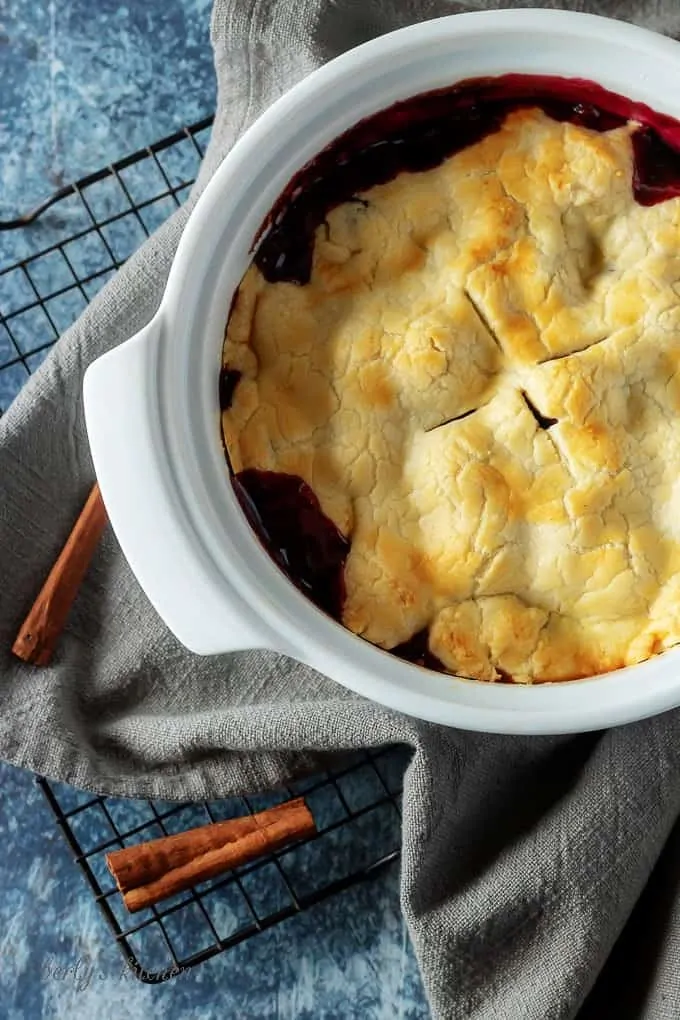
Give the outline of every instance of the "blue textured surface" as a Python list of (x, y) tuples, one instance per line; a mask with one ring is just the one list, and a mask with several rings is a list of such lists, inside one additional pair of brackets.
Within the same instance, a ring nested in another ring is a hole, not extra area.
[[(0, 764), (0, 835), (4, 849), (0, 865), (0, 1020), (147, 1018), (210, 1020), (214, 1017), (387, 1020), (428, 1017), (414, 957), (400, 913), (396, 867), (158, 986), (142, 984), (129, 971), (32, 775)], [(214, 105), (214, 79), (208, 37), (210, 0), (133, 0), (126, 4), (104, 0), (0, 0), (0, 220), (27, 211), (59, 187), (212, 112)], [(97, 219), (126, 214), (98, 232), (78, 197), (68, 198), (30, 227), (0, 235), (0, 414), (55, 340), (145, 236), (166, 218), (186, 194), (185, 182), (195, 174), (199, 155), (189, 138), (175, 146), (120, 173), (125, 188), (110, 178), (87, 190), (90, 209)], [(362, 818), (284, 856), (281, 868), (298, 895), (375, 858), (399, 838), (394, 810), (374, 806), (383, 792), (373, 769), (363, 768), (332, 787), (308, 793), (318, 826), (332, 825), (350, 811), (367, 809)], [(116, 837), (110, 821), (122, 832), (144, 826), (144, 839), (161, 833), (147, 802), (107, 800), (108, 817), (97, 804), (74, 816), (71, 823), (84, 852)], [(253, 916), (234, 883), (206, 892), (203, 905), (219, 937), (226, 938)], [(290, 902), (285, 882), (272, 863), (240, 877), (256, 916), (263, 918)], [(194, 903), (166, 918), (166, 932), (177, 954), (197, 952), (209, 939), (206, 918)], [(129, 939), (143, 967), (154, 971), (168, 966), (168, 947), (154, 926)], [(202, 806), (188, 806), (164, 822), (168, 831), (197, 825), (207, 817)], [(402, 761), (387, 757), (379, 769), (391, 790), (401, 781)], [(64, 810), (86, 803), (91, 796), (64, 786), (57, 791)], [(103, 890), (112, 889), (102, 850), (88, 860)], [(77, 233), (82, 236), (9, 272), (2, 271)], [(130, 926), (130, 918), (116, 893), (109, 900), (120, 926)], [(231, 801), (210, 805), (215, 817), (227, 817), (237, 809)], [(277, 797), (252, 797), (252, 807), (259, 810)], [(148, 203), (135, 218), (129, 203)], [(171, 185), (174, 195), (159, 198)], [(207, 131), (196, 140), (203, 147)]]
[(2, 84), (2, 113), (0, 117), (0, 218), (19, 208), (30, 207), (61, 185), (79, 177), (214, 111), (215, 85), (209, 37), (210, 0), (73, 0), (4, 0), (0, 7), (0, 80)]

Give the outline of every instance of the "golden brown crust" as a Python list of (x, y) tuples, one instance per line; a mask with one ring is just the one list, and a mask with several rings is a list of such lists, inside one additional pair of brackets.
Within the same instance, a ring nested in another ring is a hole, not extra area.
[[(680, 199), (644, 209), (632, 199), (632, 125), (602, 135), (525, 109), (509, 115), (501, 130), (426, 173), (402, 175), (333, 210), (316, 234), (310, 284), (267, 283), (254, 266), (247, 270), (228, 326), (223, 363), (243, 373), (230, 409), (222, 413), (225, 440), (235, 471), (251, 467), (299, 474), (315, 491), (326, 513), (352, 542), (346, 568), (345, 626), (384, 648), (394, 647), (428, 626), (431, 650), (451, 671), (491, 681), (507, 674), (522, 683), (589, 675), (637, 662), (680, 640)], [(530, 406), (557, 424), (541, 429)]]

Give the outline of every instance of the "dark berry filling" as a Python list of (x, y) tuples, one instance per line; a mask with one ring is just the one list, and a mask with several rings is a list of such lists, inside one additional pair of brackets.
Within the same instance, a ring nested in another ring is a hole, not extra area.
[(301, 478), (293, 475), (249, 469), (233, 475), (233, 484), (238, 499), (251, 525), (272, 558), (297, 587), (321, 609), (336, 619), (340, 620), (345, 596), (344, 565), (351, 545), (323, 512), (315, 493)]

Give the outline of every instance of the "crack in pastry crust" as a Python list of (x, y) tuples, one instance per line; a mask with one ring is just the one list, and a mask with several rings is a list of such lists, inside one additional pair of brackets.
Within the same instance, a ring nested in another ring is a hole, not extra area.
[(520, 109), (508, 115), (500, 129), (424, 173), (404, 173), (331, 210), (316, 232), (309, 283), (267, 282), (254, 265), (245, 274), (228, 324), (223, 359), (227, 370), (241, 374), (221, 426), (234, 472), (254, 468), (297, 475), (312, 488), (324, 512), (351, 543), (345, 567), (344, 625), (382, 648), (395, 648), (428, 628), (430, 653), (452, 672), (484, 680), (547, 681), (592, 675), (637, 662), (680, 642), (680, 198), (646, 208), (635, 201), (632, 189), (634, 123), (605, 133), (553, 120), (537, 109)]

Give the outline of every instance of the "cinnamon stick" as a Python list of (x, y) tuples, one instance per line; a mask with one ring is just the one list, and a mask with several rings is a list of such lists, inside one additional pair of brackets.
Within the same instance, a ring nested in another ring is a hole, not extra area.
[(106, 513), (98, 486), (96, 482), (61, 552), (19, 631), (12, 647), (12, 652), (23, 661), (40, 665), (48, 665), (81, 582), (87, 570), (107, 521)]
[(313, 817), (303, 798), (298, 798), (256, 814), (207, 825), (111, 852), (105, 859), (129, 912), (136, 912), (274, 850), (290, 842), (313, 835), (316, 831)]

